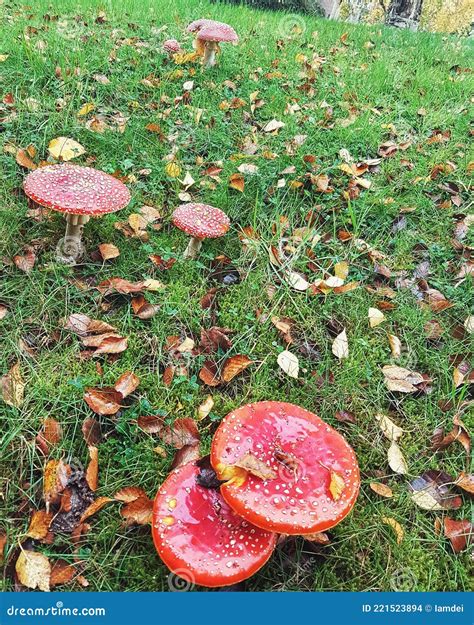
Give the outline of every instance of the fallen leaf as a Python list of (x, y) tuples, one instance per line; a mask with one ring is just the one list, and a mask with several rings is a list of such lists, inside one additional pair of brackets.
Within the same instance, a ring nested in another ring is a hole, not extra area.
[(130, 371), (127, 371), (120, 376), (114, 385), (114, 389), (120, 394), (122, 398), (125, 398), (133, 392), (139, 386), (140, 382), (140, 378)]
[(82, 515), (80, 519), (80, 523), (82, 523), (88, 518), (94, 515), (100, 510), (107, 504), (113, 501), (113, 499), (106, 497), (99, 497), (91, 503)]
[(381, 519), (383, 523), (388, 525), (394, 530), (396, 537), (396, 541), (399, 546), (403, 540), (404, 536), (404, 531), (400, 524), (396, 520), (391, 517), (387, 517), (383, 516)]
[(38, 589), (44, 592), (48, 592), (50, 588), (51, 565), (48, 559), (44, 554), (28, 550), (22, 550), (16, 562), (15, 567), (18, 578), (21, 584), (31, 589)]
[(406, 393), (411, 393), (419, 390), (416, 385), (423, 383), (425, 380), (421, 374), (395, 365), (387, 365), (382, 368), (382, 370), (385, 380), (385, 384), (390, 391)]
[(86, 480), (89, 487), (92, 491), (96, 490), (98, 486), (98, 472), (99, 464), (98, 451), (97, 447), (90, 445), (88, 448), (90, 460), (86, 470)]
[(34, 266), (36, 259), (34, 248), (30, 246), (26, 246), (23, 255), (15, 255), (12, 260), (19, 269), (27, 274), (31, 272)]
[(113, 415), (117, 413), (121, 407), (122, 395), (116, 391), (114, 387), (105, 387), (101, 388), (85, 388), (84, 400), (95, 413), (101, 415)]
[(101, 428), (99, 423), (94, 417), (89, 417), (84, 420), (82, 426), (82, 433), (85, 441), (88, 446), (91, 445), (96, 446), (100, 441), (102, 436), (101, 433)]
[(263, 131), (268, 133), (277, 131), (286, 125), (282, 122), (275, 119), (273, 119), (267, 123), (263, 128)]
[(201, 381), (205, 384), (212, 387), (218, 386), (222, 381), (219, 375), (217, 365), (213, 362), (209, 360), (204, 362), (203, 366), (200, 370), (198, 375)]
[(143, 489), (139, 487), (133, 486), (125, 487), (116, 492), (114, 496), (114, 499), (122, 502), (129, 503), (137, 499), (142, 498), (147, 498), (147, 495)]
[(137, 420), (137, 424), (139, 428), (146, 432), (151, 434), (160, 432), (164, 426), (164, 422), (163, 417), (159, 416), (151, 415), (146, 416), (139, 416)]
[(349, 358), (349, 348), (347, 335), (345, 329), (337, 335), (332, 344), (332, 353), (339, 359)]
[(48, 146), (48, 150), (51, 156), (57, 160), (62, 161), (69, 161), (85, 153), (85, 148), (73, 139), (65, 137), (58, 137), (52, 140), (51, 140)]
[(200, 451), (198, 442), (197, 444), (187, 445), (184, 446), (180, 449), (176, 450), (171, 466), (172, 470), (189, 462), (197, 461), (200, 457)]
[(245, 185), (245, 181), (244, 176), (240, 173), (233, 173), (229, 178), (229, 187), (234, 189), (242, 193), (244, 191)]
[(390, 334), (389, 333), (388, 338), (389, 344), (392, 355), (395, 359), (396, 359), (400, 358), (402, 345), (400, 340), (397, 336)]
[(99, 252), (101, 256), (104, 261), (116, 258), (121, 254), (118, 247), (110, 243), (103, 243), (98, 246)]
[(277, 473), (265, 462), (261, 460), (251, 453), (246, 453), (234, 464), (239, 468), (243, 469), (252, 475), (264, 480), (272, 480), (277, 477)]
[(198, 408), (197, 415), (198, 420), (201, 420), (207, 417), (211, 411), (214, 405), (214, 401), (212, 396), (208, 395), (204, 402), (202, 402)]
[(7, 544), (7, 535), (4, 531), (0, 531), (0, 564), (3, 564), (4, 560), (5, 548)]
[(433, 510), (456, 509), (460, 508), (462, 504), (462, 498), (458, 495), (454, 494), (449, 486), (455, 481), (447, 474), (441, 471), (435, 470), (428, 470), (414, 480), (410, 483), (411, 495), (412, 500), (420, 507), (426, 510)]
[(379, 422), (379, 426), (383, 433), (386, 438), (391, 441), (398, 441), (401, 437), (403, 433), (403, 429), (394, 423), (388, 416), (381, 414), (375, 415), (375, 419)]
[(59, 504), (61, 494), (67, 485), (72, 468), (61, 460), (51, 460), (47, 462), (44, 472), (43, 481), (43, 495), (46, 505), (46, 511), (49, 511), (49, 506)]
[(474, 495), (474, 474), (468, 474), (462, 471), (457, 478), (455, 482), (456, 486), (457, 486), (466, 492), (470, 493), (470, 494)]
[(329, 490), (334, 501), (339, 500), (345, 488), (345, 482), (342, 476), (338, 473), (334, 471), (330, 471), (330, 479)]
[(392, 489), (388, 486), (382, 483), (376, 482), (371, 482), (369, 485), (372, 490), (377, 494), (383, 497), (387, 498), (391, 498), (393, 497), (393, 493)]
[(131, 306), (134, 313), (137, 317), (143, 320), (148, 320), (154, 317), (158, 311), (160, 307), (159, 305), (152, 304), (147, 301), (141, 293), (140, 295), (133, 297), (131, 301)]
[(277, 362), (281, 369), (290, 377), (297, 379), (299, 372), (299, 361), (297, 356), (288, 350), (284, 350), (279, 354), (277, 358)]
[(130, 525), (134, 524), (141, 525), (147, 525), (152, 523), (153, 517), (153, 501), (146, 497), (139, 497), (121, 508), (120, 513), (125, 520), (125, 525)]
[(56, 419), (49, 417), (44, 420), (41, 429), (36, 438), (36, 444), (48, 454), (50, 444), (52, 446), (57, 444), (62, 439), (62, 428)]
[(18, 362), (12, 366), (8, 373), (4, 375), (0, 378), (0, 382), (2, 397), (4, 402), (9, 405), (16, 408), (20, 408), (24, 400), (24, 395), (25, 383), (21, 375), (20, 363)]
[(52, 568), (50, 578), (50, 585), (52, 588), (59, 585), (64, 585), (69, 583), (74, 577), (77, 571), (74, 565), (70, 564), (66, 560), (59, 559), (54, 562)]
[(285, 279), (290, 286), (294, 289), (298, 291), (304, 291), (308, 289), (310, 285), (303, 275), (293, 271), (287, 271), (284, 275)]
[(338, 421), (342, 422), (346, 422), (354, 424), (356, 423), (356, 419), (354, 414), (348, 411), (344, 410), (340, 410), (335, 413), (335, 417)]
[(468, 333), (470, 334), (474, 333), (474, 315), (469, 315), (465, 320), (463, 325)]
[(385, 316), (379, 309), (370, 307), (368, 311), (369, 324), (371, 328), (377, 327), (379, 325), (386, 319)]
[(443, 523), (444, 534), (450, 541), (453, 549), (456, 554), (464, 550), (467, 546), (468, 542), (471, 542), (473, 534), (474, 528), (473, 524), (467, 520), (456, 520), (446, 517)]
[(26, 149), (19, 148), (16, 152), (16, 162), (21, 166), (31, 170), (36, 170), (37, 166), (28, 153)]
[(169, 426), (165, 426), (161, 431), (160, 436), (164, 443), (172, 446), (178, 450), (186, 445), (191, 445), (199, 443), (200, 439), (200, 435), (198, 430), (196, 421), (191, 418), (178, 418)]
[(92, 319), (85, 314), (71, 314), (66, 321), (64, 328), (84, 337), (89, 334), (103, 334), (109, 332), (114, 332), (116, 328), (108, 323), (98, 320)]
[(405, 459), (403, 455), (401, 450), (396, 442), (393, 440), (387, 452), (388, 463), (390, 467), (395, 473), (400, 474), (404, 474), (408, 473), (408, 467)]
[(28, 529), (26, 533), (26, 536), (35, 540), (42, 540), (48, 535), (51, 522), (53, 517), (53, 513), (45, 510), (35, 510), (32, 515)]
[(233, 356), (226, 359), (223, 365), (222, 370), (222, 381), (226, 383), (231, 381), (235, 377), (242, 372), (249, 366), (253, 364), (253, 362), (247, 355), (238, 354)]

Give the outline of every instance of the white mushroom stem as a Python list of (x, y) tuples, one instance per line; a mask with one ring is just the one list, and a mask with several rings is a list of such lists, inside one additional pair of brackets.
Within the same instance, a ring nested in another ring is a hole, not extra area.
[(66, 218), (66, 230), (64, 238), (58, 247), (58, 254), (59, 260), (77, 260), (82, 255), (83, 249), (81, 241), (83, 228), (90, 218), (88, 215), (84, 215), (68, 214)]
[(203, 67), (208, 68), (213, 67), (216, 63), (216, 54), (219, 50), (219, 46), (217, 42), (211, 41), (204, 41), (204, 46)]
[(186, 259), (195, 259), (200, 251), (203, 241), (203, 239), (196, 237), (191, 237), (188, 244), (183, 256)]

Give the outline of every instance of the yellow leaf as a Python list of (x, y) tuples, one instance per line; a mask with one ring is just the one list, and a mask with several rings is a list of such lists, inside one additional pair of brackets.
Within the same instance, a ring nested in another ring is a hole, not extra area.
[(165, 171), (168, 176), (172, 178), (176, 178), (180, 176), (182, 171), (181, 168), (177, 163), (173, 162), (169, 162), (165, 167)]
[(342, 261), (335, 264), (334, 269), (334, 275), (344, 281), (346, 279), (349, 272), (349, 266), (347, 262), (346, 261)]
[(240, 192), (244, 192), (245, 182), (244, 177), (243, 175), (239, 173), (235, 173), (230, 176), (229, 181), (229, 187), (230, 187)]
[(199, 406), (198, 411), (198, 419), (201, 420), (208, 416), (212, 409), (214, 405), (214, 401), (211, 395), (208, 395), (205, 401)]
[(95, 109), (95, 104), (93, 103), (86, 103), (81, 107), (77, 113), (77, 117), (85, 116)]
[(385, 516), (381, 518), (382, 522), (390, 526), (394, 531), (396, 535), (396, 538), (397, 544), (401, 544), (402, 541), (404, 537), (404, 531), (400, 524), (394, 519), (390, 517), (385, 517)]
[(340, 498), (343, 491), (345, 487), (345, 482), (342, 476), (338, 473), (334, 471), (331, 471), (331, 478), (329, 488), (332, 497), (336, 502)]
[(397, 359), (401, 356), (401, 349), (402, 345), (400, 340), (396, 335), (388, 334), (388, 339), (390, 347), (393, 357)]
[(9, 56), (8, 54), (0, 54), (0, 62), (2, 62), (6, 61)]
[(0, 388), (3, 400), (7, 404), (14, 407), (19, 408), (23, 403), (25, 383), (24, 382), (21, 375), (20, 365), (19, 362), (12, 366), (8, 373), (0, 378)]
[(369, 324), (371, 328), (373, 328), (379, 325), (385, 320), (385, 316), (379, 309), (370, 307), (368, 311)]
[(29, 588), (33, 589), (37, 588), (44, 592), (48, 592), (50, 588), (51, 565), (47, 557), (42, 553), (26, 550), (22, 550), (15, 564), (15, 569), (20, 583)]
[(50, 141), (48, 148), (49, 152), (56, 160), (63, 161), (69, 161), (85, 153), (85, 148), (80, 144), (74, 140), (66, 137), (58, 137)]

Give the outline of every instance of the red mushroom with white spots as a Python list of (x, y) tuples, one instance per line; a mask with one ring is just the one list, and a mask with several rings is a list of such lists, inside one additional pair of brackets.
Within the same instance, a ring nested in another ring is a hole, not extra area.
[(182, 49), (180, 43), (175, 39), (170, 39), (163, 42), (163, 48), (164, 52), (165, 52), (171, 56), (176, 53), (179, 53)]
[(81, 256), (83, 252), (83, 246), (81, 240), (83, 226), (89, 221), (90, 217), (98, 217), (105, 214), (117, 211), (125, 207), (130, 202), (130, 192), (124, 184), (112, 176), (96, 169), (70, 164), (58, 164), (39, 168), (29, 174), (24, 181), (24, 190), (27, 196), (41, 206), (66, 214), (66, 230), (64, 238), (59, 241), (57, 248), (57, 259), (67, 263), (75, 263)]
[(214, 66), (216, 62), (216, 53), (220, 51), (219, 43), (223, 43), (227, 42), (236, 45), (239, 40), (238, 35), (232, 27), (224, 23), (207, 19), (201, 19), (192, 22), (187, 28), (188, 32), (196, 33), (196, 51), (203, 56), (203, 64), (206, 68)]
[(183, 465), (172, 472), (159, 489), (154, 502), (152, 533), (155, 546), (159, 555), (168, 568), (190, 586), (196, 584), (208, 587), (226, 586), (237, 583), (251, 576), (264, 565), (271, 555), (276, 543), (276, 534), (257, 528), (233, 512), (220, 494), (218, 489), (205, 487), (199, 483), (200, 469), (197, 462)]
[(202, 245), (203, 240), (207, 238), (217, 238), (223, 236), (229, 229), (230, 225), (230, 221), (226, 214), (221, 210), (212, 206), (200, 203), (185, 203), (174, 210), (172, 217), (173, 224), (180, 229), (191, 236), (189, 243), (184, 253), (184, 258), (196, 258)]
[(358, 465), (354, 451), (340, 434), (314, 414), (298, 406), (283, 402), (263, 401), (241, 407), (227, 415), (216, 431), (211, 448), (211, 463), (219, 479), (224, 481), (220, 489), (222, 496), (235, 512), (254, 525), (270, 531), (295, 535), (322, 532), (338, 524), (352, 509), (358, 496), (360, 481)]

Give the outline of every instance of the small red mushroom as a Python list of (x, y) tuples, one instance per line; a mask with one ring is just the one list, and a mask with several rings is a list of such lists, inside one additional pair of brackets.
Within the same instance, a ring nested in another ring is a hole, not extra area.
[(310, 534), (324, 531), (338, 524), (351, 510), (356, 500), (360, 485), (359, 469), (354, 451), (340, 434), (314, 414), (298, 406), (282, 402), (263, 401), (238, 408), (225, 417), (214, 435), (211, 450), (211, 463), (219, 479), (225, 480), (220, 489), (222, 496), (235, 512), (256, 526), (272, 531), (287, 534)]
[(176, 53), (180, 52), (182, 49), (180, 43), (175, 39), (170, 39), (163, 42), (163, 50), (168, 54), (171, 56)]
[(83, 246), (81, 240), (83, 226), (90, 218), (117, 211), (125, 207), (130, 202), (130, 192), (124, 184), (112, 176), (96, 169), (70, 164), (58, 164), (39, 168), (29, 174), (24, 181), (24, 190), (26, 195), (40, 205), (66, 214), (66, 230), (64, 238), (59, 241), (57, 248), (58, 260), (68, 263), (75, 263), (83, 252)]
[(200, 485), (197, 481), (200, 471), (196, 463), (192, 462), (179, 467), (172, 472), (161, 486), (155, 498), (153, 514), (152, 533), (155, 546), (162, 560), (171, 571), (189, 583), (210, 587), (225, 586), (240, 582), (252, 575), (264, 565), (271, 555), (276, 543), (276, 535), (272, 533), (253, 526), (233, 512), (217, 490)]
[(214, 66), (216, 62), (215, 58), (218, 51), (220, 42), (229, 42), (237, 45), (239, 39), (237, 34), (232, 27), (224, 23), (206, 19), (201, 19), (192, 22), (187, 28), (188, 32), (196, 33), (196, 49), (198, 53), (203, 55), (203, 64), (206, 68)]
[(172, 220), (174, 225), (192, 237), (184, 253), (184, 258), (196, 258), (202, 245), (203, 240), (207, 238), (217, 238), (224, 235), (229, 229), (230, 225), (230, 221), (226, 214), (221, 210), (209, 205), (198, 203), (188, 203), (180, 205), (173, 213)]

